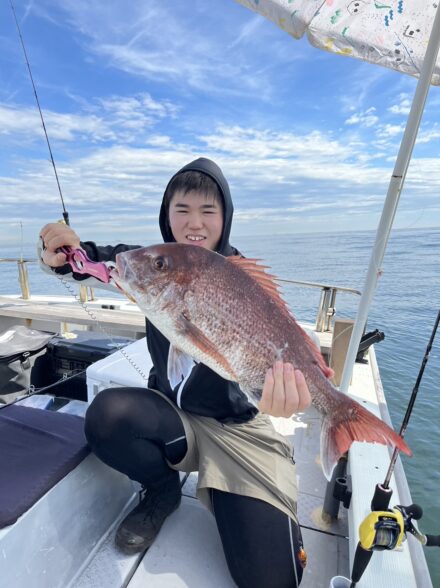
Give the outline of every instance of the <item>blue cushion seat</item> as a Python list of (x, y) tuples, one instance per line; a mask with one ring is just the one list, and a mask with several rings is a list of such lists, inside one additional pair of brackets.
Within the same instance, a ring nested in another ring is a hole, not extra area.
[(0, 409), (0, 529), (11, 525), (48, 491), (81, 462), (90, 452), (84, 434), (84, 419), (74, 415), (21, 406), (17, 404)]

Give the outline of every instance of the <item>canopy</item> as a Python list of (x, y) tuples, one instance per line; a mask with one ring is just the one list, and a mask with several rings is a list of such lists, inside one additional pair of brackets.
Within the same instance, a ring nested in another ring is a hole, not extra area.
[[(438, 3), (430, 0), (334, 0), (236, 0), (241, 4), (269, 19), (294, 38), (299, 39), (306, 33), (311, 44), (315, 47), (335, 53), (354, 57), (412, 75), (416, 75), (420, 73)], [(437, 60), (432, 79), (433, 84), (440, 85), (440, 59)]]

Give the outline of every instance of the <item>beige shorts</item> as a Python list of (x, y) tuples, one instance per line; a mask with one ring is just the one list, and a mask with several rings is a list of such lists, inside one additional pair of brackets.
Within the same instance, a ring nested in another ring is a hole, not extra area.
[(178, 413), (184, 425), (188, 448), (185, 458), (179, 464), (168, 464), (175, 470), (189, 472), (198, 471), (197, 497), (208, 509), (212, 511), (209, 489), (213, 488), (223, 491), (256, 498), (269, 503), (296, 520), (297, 500), (297, 484), (295, 467), (289, 442), (280, 434), (276, 432), (269, 417), (260, 413), (251, 421), (239, 424), (222, 424), (213, 418), (200, 416), (182, 411), (162, 393), (154, 391), (164, 398)]

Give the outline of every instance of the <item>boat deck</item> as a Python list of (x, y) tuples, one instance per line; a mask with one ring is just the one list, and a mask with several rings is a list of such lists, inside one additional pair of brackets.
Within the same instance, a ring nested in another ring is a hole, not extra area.
[[(43, 328), (58, 331), (60, 323), (91, 328), (96, 326), (95, 322), (85, 309), (78, 303), (72, 304), (72, 297), (63, 297), (33, 296), (32, 300), (24, 300), (17, 296), (0, 296), (0, 313), (2, 325), (8, 318), (10, 324), (24, 323), (28, 326), (36, 329)], [(145, 318), (134, 304), (110, 298), (86, 303), (87, 307), (93, 314), (103, 329), (113, 333), (122, 331), (133, 336), (142, 336), (145, 332)]]
[[(89, 565), (73, 584), (71, 588), (119, 588), (123, 585), (129, 588), (204, 588), (211, 586), (222, 588), (232, 588), (236, 586), (229, 575), (214, 517), (196, 500), (197, 473), (190, 473), (183, 486), (183, 497), (181, 507), (168, 518), (154, 544), (143, 558), (123, 556), (114, 547), (114, 528), (110, 533)], [(298, 513), (308, 560), (301, 586), (307, 588), (328, 588), (332, 576), (349, 574), (347, 527), (346, 509), (341, 509), (341, 518), (330, 525), (322, 521), (321, 514), (325, 488), (325, 479), (319, 464), (319, 441), (320, 419), (315, 410), (311, 409), (291, 420), (274, 419), (276, 428), (285, 434), (295, 446), (298, 479), (299, 483)], [(276, 570), (274, 570), (274, 586), (276, 586)]]
[[(93, 456), (89, 457), (29, 510), (17, 524), (0, 532), (0, 543), (15, 552), (13, 535), (22, 526), (30, 540), (25, 543), (30, 557), (25, 556), (21, 543), (13, 562), (22, 557), (26, 561), (42, 559), (39, 577), (35, 566), (30, 572), (35, 588), (145, 588), (205, 588), (209, 586), (232, 588), (234, 584), (229, 574), (214, 519), (195, 497), (197, 474), (192, 472), (184, 482), (182, 505), (165, 523), (156, 541), (144, 557), (121, 555), (114, 547), (114, 534), (119, 522), (137, 500), (135, 490), (125, 477), (106, 467)], [(359, 484), (354, 489), (356, 496), (354, 507), (347, 511), (341, 506), (339, 519), (331, 524), (325, 522), (321, 516), (326, 484), (319, 462), (320, 416), (313, 408), (290, 419), (273, 419), (276, 429), (287, 437), (294, 447), (299, 487), (298, 512), (308, 559), (301, 586), (305, 588), (328, 588), (331, 578), (337, 575), (349, 576), (350, 563), (357, 541), (358, 524), (368, 513), (374, 485), (383, 480), (385, 466), (389, 457), (388, 448), (355, 443), (349, 455), (349, 468), (365, 470)], [(0, 331), (14, 324), (25, 324), (37, 329), (60, 331), (60, 326), (91, 330), (100, 329), (88, 313), (66, 297), (35, 297), (31, 302), (15, 297), (0, 297)], [(359, 588), (382, 587), (428, 588), (432, 586), (421, 546), (411, 538), (401, 550), (374, 556), (363, 578), (358, 584)], [(87, 304), (107, 333), (130, 335), (137, 339), (143, 336), (145, 325), (144, 318), (135, 306), (113, 299), (101, 300)], [(373, 348), (369, 350), (369, 363), (355, 365), (350, 393), (384, 419), (386, 408)], [(115, 500), (112, 479), (121, 491), (104, 532), (88, 543), (80, 522), (93, 515), (99, 525), (103, 525), (105, 505)], [(56, 521), (55, 531), (67, 515), (73, 524), (66, 523), (61, 541), (49, 542), (50, 521)], [(26, 570), (16, 568), (15, 574), (9, 585), (24, 587), (30, 585)], [(399, 491), (395, 490), (393, 503), (410, 503), (409, 492), (399, 499), (399, 493), (406, 482), (399, 460), (400, 477)], [(317, 333), (323, 351), (328, 353), (331, 347), (331, 333)], [(106, 359), (91, 366), (95, 371), (93, 377), (110, 378), (108, 363), (100, 372), (96, 367)], [(124, 385), (146, 385), (142, 379), (136, 384), (134, 379), (141, 375), (130, 367), (132, 379)], [(45, 517), (49, 517), (46, 536), (36, 536)], [(112, 367), (119, 378), (122, 366)], [(92, 379), (90, 392), (100, 383)], [(147, 356), (143, 349), (138, 360)], [(149, 369), (135, 359), (143, 370)], [(67, 573), (64, 561), (71, 567)], [(8, 531), (13, 542), (8, 544)], [(116, 379), (111, 385), (122, 383)], [(138, 341), (132, 346), (146, 343)], [(41, 544), (44, 537), (48, 545)]]

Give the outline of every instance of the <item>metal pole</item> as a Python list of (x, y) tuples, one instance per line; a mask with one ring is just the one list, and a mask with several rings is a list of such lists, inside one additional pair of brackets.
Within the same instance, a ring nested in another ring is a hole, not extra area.
[(19, 281), (21, 289), (22, 294), (22, 298), (26, 300), (30, 299), (30, 293), (27, 268), (26, 262), (22, 259), (18, 261)]
[(407, 123), (389, 186), (379, 225), (377, 230), (375, 243), (371, 256), (366, 279), (359, 307), (348, 350), (341, 382), (340, 391), (347, 393), (357, 353), (375, 290), (379, 273), (402, 189), (414, 146), (435, 66), (440, 44), (440, 11), (438, 7), (436, 14), (420, 75)]

